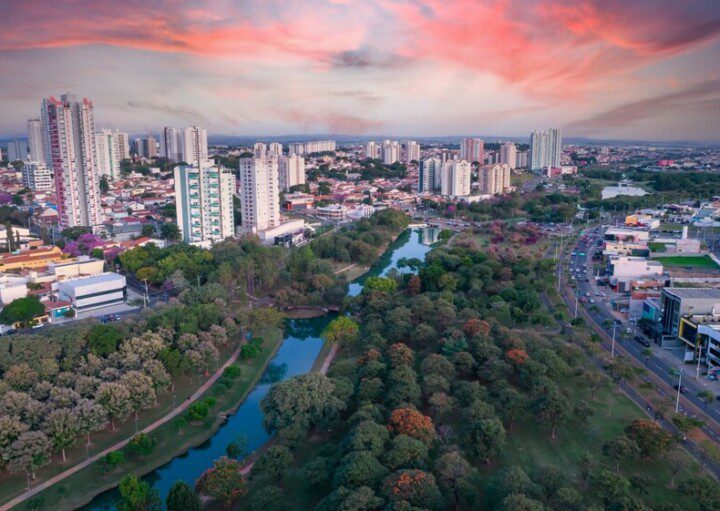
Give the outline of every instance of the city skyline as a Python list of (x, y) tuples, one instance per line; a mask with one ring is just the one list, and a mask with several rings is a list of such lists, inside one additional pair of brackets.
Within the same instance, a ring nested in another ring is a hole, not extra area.
[(514, 138), (548, 126), (559, 126), (568, 137), (658, 140), (719, 140), (720, 132), (720, 76), (713, 70), (720, 54), (720, 4), (709, 0), (604, 2), (597, 0), (474, 1), (316, 0), (304, 3), (208, 0), (201, 2), (158, 0), (91, 3), (87, 0), (31, 3), (11, 0), (4, 10), (5, 29), (0, 38), (0, 62), (16, 72), (0, 76), (0, 138), (24, 134), (27, 120), (38, 116), (37, 99), (60, 91), (94, 99), (98, 126), (123, 129), (132, 133), (157, 133), (167, 125), (201, 125), (214, 135), (259, 136), (326, 134), (369, 135), (383, 133), (419, 137), (490, 133)]

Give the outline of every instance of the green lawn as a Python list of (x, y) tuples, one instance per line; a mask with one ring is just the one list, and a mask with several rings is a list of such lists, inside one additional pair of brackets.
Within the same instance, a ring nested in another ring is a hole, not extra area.
[[(159, 427), (150, 434), (159, 441), (152, 454), (146, 457), (131, 458), (126, 456), (126, 460), (117, 471), (106, 474), (100, 472), (98, 462), (78, 472), (39, 494), (43, 500), (43, 506), (39, 509), (56, 511), (76, 509), (86, 503), (94, 496), (117, 485), (120, 479), (127, 473), (144, 474), (166, 463), (194, 446), (199, 445), (208, 439), (222, 423), (217, 413), (236, 409), (252, 389), (282, 341), (283, 332), (279, 329), (258, 332), (264, 340), (260, 356), (255, 359), (245, 361), (239, 360), (234, 364), (241, 368), (241, 373), (232, 386), (222, 396), (215, 396), (211, 388), (203, 397), (214, 396), (218, 402), (211, 412), (211, 417), (201, 424), (188, 426), (180, 433), (171, 421)], [(5, 485), (6, 481), (2, 482), (3, 503), (24, 489), (24, 476), (22, 481), (10, 488)], [(110, 445), (124, 437), (113, 436), (113, 441), (106, 445)], [(29, 509), (26, 503), (16, 509)]]
[(720, 269), (720, 268), (707, 254), (702, 256), (668, 256), (656, 257), (653, 259), (668, 267), (690, 267), (700, 269)]

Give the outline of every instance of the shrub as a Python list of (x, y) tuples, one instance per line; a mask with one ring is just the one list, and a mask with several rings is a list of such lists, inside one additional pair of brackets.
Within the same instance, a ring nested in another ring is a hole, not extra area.
[(129, 452), (136, 455), (146, 456), (152, 453), (157, 443), (156, 439), (144, 433), (139, 433), (131, 439), (127, 446)]
[(209, 412), (209, 408), (207, 404), (203, 401), (198, 402), (194, 403), (188, 407), (187, 416), (189, 421), (199, 421), (203, 420), (208, 416)]
[(101, 472), (105, 473), (115, 469), (122, 463), (125, 461), (124, 453), (119, 450), (117, 451), (113, 451), (109, 453), (100, 460), (100, 465), (99, 465)]
[(241, 347), (240, 357), (245, 360), (257, 358), (260, 353), (260, 349), (259, 345), (251, 343), (245, 344)]
[(231, 379), (235, 379), (239, 377), (241, 373), (241, 368), (237, 366), (232, 365), (228, 367), (223, 371), (223, 377), (226, 377)]
[(216, 405), (217, 401), (216, 399), (212, 397), (209, 397), (203, 400), (209, 409), (213, 408)]
[(228, 388), (226, 385), (221, 382), (217, 382), (213, 387), (212, 391), (213, 395), (217, 396), (221, 396), (225, 394)]

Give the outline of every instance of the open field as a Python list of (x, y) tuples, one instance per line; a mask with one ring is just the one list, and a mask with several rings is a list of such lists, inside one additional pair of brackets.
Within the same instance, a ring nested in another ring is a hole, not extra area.
[(720, 268), (707, 254), (702, 256), (668, 256), (656, 257), (653, 259), (668, 267), (688, 267), (702, 269), (720, 269)]
[[(54, 511), (76, 509), (86, 503), (94, 496), (117, 485), (120, 480), (126, 473), (145, 474), (162, 465), (191, 448), (203, 443), (216, 431), (224, 420), (217, 415), (221, 412), (235, 410), (242, 402), (258, 380), (283, 339), (282, 330), (275, 329), (258, 332), (264, 340), (260, 355), (256, 359), (246, 360), (239, 359), (234, 365), (241, 367), (241, 374), (224, 394), (217, 396), (213, 392), (214, 385), (201, 399), (211, 396), (217, 399), (217, 403), (211, 412), (211, 416), (201, 424), (187, 426), (180, 432), (172, 421), (157, 428), (149, 435), (157, 439), (157, 444), (151, 455), (137, 457), (126, 455), (125, 462), (116, 470), (103, 474), (98, 463), (89, 466), (39, 494), (44, 503), (39, 509), (53, 509)], [(3, 501), (8, 501), (11, 495), (3, 482), (2, 489)], [(107, 443), (106, 447), (118, 441), (122, 438), (114, 435), (111, 442)], [(18, 493), (25, 485), (21, 484), (19, 488), (15, 486), (12, 496)], [(19, 509), (31, 509), (27, 501)], [(127, 436), (131, 436), (134, 427), (131, 423)], [(72, 465), (68, 463), (63, 469)]]

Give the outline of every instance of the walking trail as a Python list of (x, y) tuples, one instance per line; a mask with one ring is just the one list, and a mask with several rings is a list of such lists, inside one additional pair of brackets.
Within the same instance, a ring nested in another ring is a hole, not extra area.
[[(113, 451), (123, 448), (131, 439), (131, 437), (117, 443), (47, 480), (33, 488), (24, 492), (0, 507), (0, 511), (7, 511), (44, 490), (58, 483), (73, 474), (89, 466), (96, 461)], [(240, 347), (238, 347), (227, 361), (200, 387), (183, 403), (167, 414), (141, 430), (142, 433), (149, 433), (177, 416), (186, 410), (191, 404), (208, 390), (212, 385), (222, 374), (225, 369), (231, 365), (238, 359), (240, 352)]]

